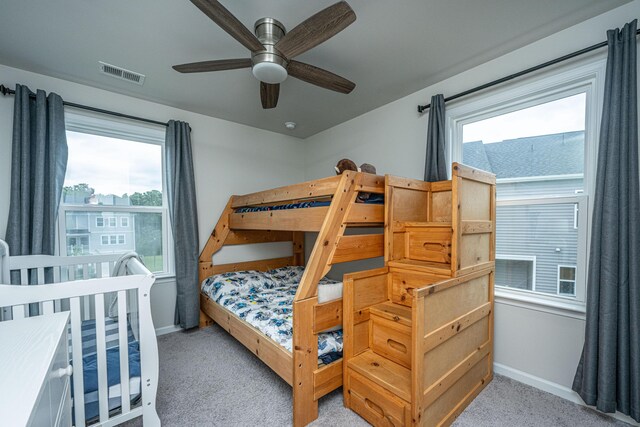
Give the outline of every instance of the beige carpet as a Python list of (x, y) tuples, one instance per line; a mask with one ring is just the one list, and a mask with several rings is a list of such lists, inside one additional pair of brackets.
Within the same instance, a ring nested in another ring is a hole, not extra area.
[[(217, 326), (191, 332), (177, 332), (159, 337), (160, 367), (160, 379), (157, 403), (158, 412), (164, 426), (291, 426), (291, 388), (232, 337)], [(510, 426), (581, 426), (628, 426), (605, 415), (501, 376), (496, 377), (454, 423), (456, 427)], [(341, 388), (321, 399), (319, 407), (319, 417), (312, 426), (368, 426), (366, 422), (355, 413), (343, 407)], [(126, 424), (131, 427), (143, 425), (139, 418)]]

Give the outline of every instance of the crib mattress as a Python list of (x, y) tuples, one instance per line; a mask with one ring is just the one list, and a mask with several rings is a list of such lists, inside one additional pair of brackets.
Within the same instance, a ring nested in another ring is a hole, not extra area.
[[(292, 312), (293, 300), (305, 267), (294, 266), (281, 268), (265, 272), (253, 271), (231, 272), (212, 276), (204, 280), (201, 285), (202, 292), (225, 309), (236, 315), (272, 339), (288, 351), (292, 352), (293, 320)], [(321, 363), (329, 363), (341, 357), (343, 345), (342, 330), (318, 333), (318, 358)], [(332, 284), (337, 282), (323, 277), (321, 284)]]
[[(83, 387), (84, 385), (85, 418), (88, 423), (97, 418), (99, 414), (98, 376), (96, 342), (96, 328), (95, 319), (82, 321)], [(109, 400), (108, 405), (110, 411), (119, 409), (121, 405), (121, 388), (118, 331), (118, 319), (110, 317), (105, 317), (105, 324), (107, 379)], [(127, 323), (130, 401), (134, 402), (139, 398), (141, 390), (140, 356), (139, 343), (135, 338), (128, 319), (124, 319)], [(71, 355), (71, 333), (68, 333), (70, 350)]]

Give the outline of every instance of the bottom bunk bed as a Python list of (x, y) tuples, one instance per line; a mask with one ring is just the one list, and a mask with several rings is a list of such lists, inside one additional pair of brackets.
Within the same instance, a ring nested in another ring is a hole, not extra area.
[[(286, 266), (266, 271), (251, 270), (223, 273), (209, 277), (202, 282), (201, 291), (206, 297), (236, 317), (247, 323), (289, 352), (292, 352), (293, 334), (293, 301), (305, 268), (301, 266)], [(318, 334), (318, 363), (328, 365), (342, 357), (342, 329), (338, 326)], [(342, 299), (342, 283), (326, 278), (321, 278), (318, 288), (318, 304)]]
[[(271, 368), (290, 385), (293, 385), (294, 316), (294, 300), (305, 266), (284, 266), (261, 271), (254, 269), (225, 272), (208, 277), (201, 284), (201, 310), (244, 345)], [(308, 324), (308, 331), (317, 337), (317, 362), (313, 368), (314, 386), (312, 394), (317, 399), (340, 386), (342, 382), (342, 353), (343, 345), (341, 321), (342, 317), (342, 283), (324, 277), (318, 285), (318, 296), (314, 298), (315, 307), (313, 311), (317, 320)], [(243, 263), (250, 268), (252, 263)]]
[[(6, 243), (0, 240), (0, 287), (0, 321), (7, 321), (67, 311), (71, 315), (67, 330), (68, 344), (67, 365), (71, 366), (70, 394), (72, 405), (73, 425), (113, 426), (142, 415), (144, 425), (159, 426), (160, 422), (155, 408), (158, 374), (158, 349), (150, 308), (150, 289), (156, 279), (139, 260), (130, 256), (122, 260), (121, 268), (114, 268), (118, 256), (102, 257), (10, 256)], [(121, 277), (102, 277), (115, 270), (123, 272)], [(75, 280), (76, 276), (97, 278)], [(12, 278), (21, 285), (10, 284)], [(49, 398), (41, 395), (39, 399)]]

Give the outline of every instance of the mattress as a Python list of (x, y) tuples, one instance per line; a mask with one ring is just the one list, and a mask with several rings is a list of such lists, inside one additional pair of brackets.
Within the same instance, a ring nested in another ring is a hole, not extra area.
[[(329, 206), (331, 202), (329, 201), (305, 201), (301, 202), (269, 206), (252, 206), (239, 208), (235, 210), (235, 213), (257, 212), (266, 211), (296, 209)], [(369, 198), (362, 203), (371, 204), (384, 204), (384, 196), (381, 194), (370, 194)]]
[[(275, 269), (267, 272), (252, 271), (232, 272), (215, 275), (204, 280), (201, 285), (202, 292), (225, 309), (236, 315), (269, 337), (291, 353), (292, 349), (293, 321), (292, 311), (293, 301), (305, 267), (293, 266)], [(343, 340), (342, 335), (342, 329), (318, 334), (318, 354), (319, 362), (327, 364), (342, 357)], [(324, 278), (320, 282), (320, 286), (327, 284), (334, 284), (339, 282)]]
[[(98, 377), (96, 343), (96, 326), (95, 319), (82, 321), (82, 339), (83, 379), (85, 407), (85, 418), (87, 422), (97, 419), (99, 412)], [(110, 412), (119, 409), (121, 405), (120, 366), (118, 332), (118, 319), (106, 317), (105, 322), (107, 375), (108, 393), (109, 398), (108, 405)], [(136, 402), (140, 396), (140, 386), (141, 382), (139, 342), (135, 340), (133, 332), (128, 321), (127, 326), (130, 398), (130, 402)], [(71, 334), (69, 330), (70, 343), (69, 355), (72, 355), (71, 348)]]

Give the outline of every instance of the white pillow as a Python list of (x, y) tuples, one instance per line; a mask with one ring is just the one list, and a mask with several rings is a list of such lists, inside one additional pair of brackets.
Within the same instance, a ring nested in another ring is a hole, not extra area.
[[(336, 283), (320, 283), (318, 286), (318, 304), (329, 302), (342, 298), (343, 288), (343, 282), (338, 282)], [(342, 325), (338, 325), (328, 329), (322, 332), (328, 332), (340, 330), (342, 329)]]
[(320, 304), (336, 300), (342, 298), (343, 290), (343, 282), (338, 282), (336, 283), (320, 283), (318, 286), (318, 303)]

